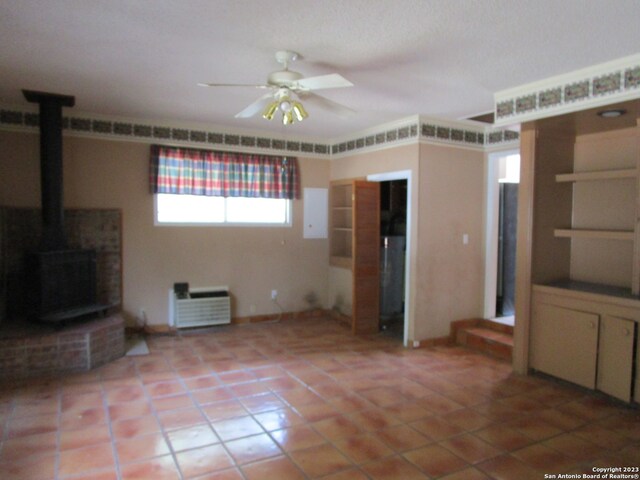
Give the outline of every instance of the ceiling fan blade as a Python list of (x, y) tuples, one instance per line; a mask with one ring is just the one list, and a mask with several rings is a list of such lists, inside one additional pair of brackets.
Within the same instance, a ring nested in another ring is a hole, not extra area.
[(259, 88), (263, 89), (268, 88), (273, 88), (269, 85), (247, 84), (235, 84), (215, 83), (199, 83), (196, 85), (204, 87), (244, 87)]
[(337, 115), (344, 117), (348, 117), (355, 114), (356, 111), (348, 107), (311, 92), (300, 92), (299, 95), (306, 103), (315, 105)]
[(273, 99), (273, 93), (268, 93), (258, 99), (252, 103), (243, 110), (235, 115), (236, 118), (248, 118), (253, 116), (267, 106)]
[(353, 84), (342, 76), (336, 73), (326, 75), (304, 78), (301, 79), (296, 82), (296, 88), (299, 88), (303, 90), (315, 90), (333, 88), (351, 87)]

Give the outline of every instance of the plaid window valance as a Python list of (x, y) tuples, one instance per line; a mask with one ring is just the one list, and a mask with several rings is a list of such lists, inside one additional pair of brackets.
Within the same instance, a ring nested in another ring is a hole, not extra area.
[(234, 197), (282, 198), (290, 199), (299, 198), (299, 176), (297, 158), (274, 156), (171, 147), (151, 145), (150, 184), (152, 193), (158, 193)]

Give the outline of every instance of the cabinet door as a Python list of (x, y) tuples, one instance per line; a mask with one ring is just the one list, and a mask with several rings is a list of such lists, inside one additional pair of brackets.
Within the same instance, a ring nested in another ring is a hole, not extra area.
[(631, 393), (633, 369), (633, 350), (635, 322), (603, 314), (600, 325), (599, 352), (598, 360), (597, 389), (622, 400), (627, 402), (631, 401)]
[(596, 314), (579, 311), (544, 303), (536, 302), (533, 308), (533, 316), (531, 326), (530, 362), (532, 367), (540, 371), (594, 390), (596, 384), (596, 376), (599, 316)]
[(380, 286), (379, 273), (380, 229), (380, 201), (379, 182), (354, 181), (354, 203), (353, 220), (354, 236), (353, 259), (353, 313), (352, 323), (353, 333), (377, 333), (379, 329), (379, 290)]

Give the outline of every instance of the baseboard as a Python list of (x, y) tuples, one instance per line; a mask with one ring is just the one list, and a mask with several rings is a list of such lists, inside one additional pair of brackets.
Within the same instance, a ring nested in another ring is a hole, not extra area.
[(333, 319), (350, 327), (352, 326), (352, 320), (351, 316), (347, 315), (344, 314), (336, 310), (332, 309), (329, 313), (330, 317)]
[[(140, 330), (147, 335), (174, 335), (178, 330), (177, 328), (166, 325), (146, 325), (141, 329), (137, 329)], [(136, 329), (133, 330), (135, 333)]]
[[(430, 348), (440, 346), (448, 346), (452, 344), (449, 334), (448, 336), (430, 338), (417, 341), (409, 342), (409, 346), (415, 348)], [(419, 344), (416, 346), (416, 342)]]
[(285, 312), (278, 314), (259, 315), (243, 317), (232, 317), (231, 324), (249, 324), (265, 322), (282, 321), (301, 319), (325, 317), (330, 316), (330, 311), (323, 309), (314, 309), (312, 310), (308, 310), (293, 312)]

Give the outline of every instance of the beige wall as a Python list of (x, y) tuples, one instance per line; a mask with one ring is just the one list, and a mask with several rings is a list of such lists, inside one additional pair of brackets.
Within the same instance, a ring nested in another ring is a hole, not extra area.
[[(415, 332), (418, 339), (448, 336), (450, 322), (461, 319), (482, 317), (484, 293), (484, 228), (483, 224), (484, 186), (484, 155), (482, 151), (423, 144), (420, 148), (419, 190), (420, 188), (418, 238), (416, 323)], [(468, 244), (463, 244), (463, 234), (468, 234)]]
[[(334, 287), (348, 284), (328, 266), (328, 240), (303, 240), (302, 235), (302, 201), (294, 201), (292, 228), (212, 227), (156, 227), (153, 223), (153, 196), (148, 193), (148, 144), (65, 137), (65, 206), (81, 208), (121, 208), (123, 212), (123, 275), (125, 312), (135, 318), (143, 308), (150, 324), (165, 325), (168, 319), (168, 292), (175, 281), (187, 281), (194, 286), (229, 285), (233, 298), (233, 316), (243, 316), (276, 313), (278, 308), (270, 301), (270, 290), (278, 289), (281, 306), (288, 312), (306, 309), (305, 295), (313, 291), (325, 307), (332, 307), (340, 289)], [(483, 152), (426, 144), (414, 144), (328, 161), (300, 157), (303, 187), (328, 187), (329, 179), (364, 177), (368, 175), (407, 170), (412, 174), (411, 207), (411, 296), (408, 307), (410, 342), (448, 335), (450, 321), (482, 315), (483, 287)], [(0, 158), (0, 204), (12, 206), (35, 206), (39, 205), (38, 134), (0, 132), (3, 154)], [(462, 244), (463, 233), (469, 234), (469, 245)]]
[[(83, 208), (121, 208), (123, 212), (123, 256), (124, 312), (134, 317), (144, 310), (150, 324), (166, 326), (168, 319), (168, 292), (174, 282), (187, 281), (193, 286), (228, 285), (232, 294), (233, 316), (244, 316), (275, 313), (279, 311), (270, 299), (271, 289), (278, 289), (280, 303), (285, 311), (298, 311), (308, 308), (303, 296), (313, 291), (325, 307), (328, 303), (328, 241), (324, 239), (306, 240), (302, 238), (302, 200), (293, 201), (293, 226), (289, 228), (219, 227), (154, 227), (153, 197), (148, 191), (148, 169), (149, 145), (140, 143), (64, 137), (65, 206)], [(0, 142), (3, 154), (0, 158), (0, 204), (12, 206), (39, 206), (39, 167), (38, 134), (0, 132)], [(328, 188), (330, 166), (327, 160), (300, 158), (302, 187)]]
[[(411, 231), (410, 236), (411, 251), (409, 261), (411, 272), (410, 282), (411, 296), (407, 306), (409, 323), (408, 342), (448, 336), (450, 321), (482, 316), (484, 289), (484, 229), (483, 224), (484, 166), (485, 154), (481, 151), (427, 144), (415, 144), (337, 159), (331, 162), (331, 180), (360, 177), (382, 173), (409, 170), (412, 176), (410, 206)], [(464, 245), (461, 238), (464, 233), (469, 234), (469, 243)], [(332, 295), (337, 293), (329, 287)]]

